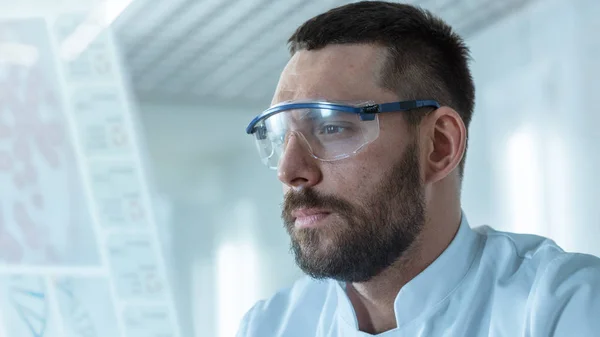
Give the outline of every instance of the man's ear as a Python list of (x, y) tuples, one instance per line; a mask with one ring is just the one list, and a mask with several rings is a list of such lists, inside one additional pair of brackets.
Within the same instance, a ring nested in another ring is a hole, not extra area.
[(431, 183), (439, 181), (447, 176), (458, 167), (464, 155), (466, 146), (467, 132), (466, 127), (461, 117), (454, 109), (444, 106), (427, 115), (421, 123), (421, 142), (423, 149), (422, 166), (425, 174), (424, 179), (425, 183)]

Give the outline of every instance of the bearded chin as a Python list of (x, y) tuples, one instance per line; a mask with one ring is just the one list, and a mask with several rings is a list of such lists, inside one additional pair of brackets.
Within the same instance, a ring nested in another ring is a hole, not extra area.
[[(421, 232), (424, 224), (424, 206), (416, 147), (409, 147), (401, 161), (394, 166), (377, 187), (366, 203), (357, 206), (337, 197), (320, 195), (310, 190), (305, 190), (295, 195), (286, 197), (282, 214), (285, 226), (291, 238), (291, 250), (300, 269), (308, 275), (316, 279), (328, 278), (353, 283), (368, 281), (389, 267), (407, 251)], [(324, 207), (333, 211), (337, 219), (328, 221), (329, 228), (322, 227), (312, 228), (295, 228), (290, 214), (292, 209), (307, 205), (314, 207)]]

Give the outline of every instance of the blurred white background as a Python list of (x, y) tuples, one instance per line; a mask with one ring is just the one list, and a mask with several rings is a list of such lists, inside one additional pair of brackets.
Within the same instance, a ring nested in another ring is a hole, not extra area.
[[(288, 59), (285, 41), (297, 26), (314, 15), (350, 1), (262, 0), (241, 1), (209, 0), (136, 0), (117, 2), (106, 15), (112, 18), (108, 30), (113, 33), (115, 52), (121, 63), (123, 85), (129, 96), (149, 196), (152, 203), (181, 336), (233, 336), (243, 314), (256, 301), (291, 283), (301, 275), (288, 251), (288, 238), (279, 218), (282, 193), (275, 173), (262, 165), (255, 152), (253, 140), (243, 132), (248, 122), (269, 104), (281, 69)], [(426, 7), (452, 24), (465, 37), (472, 52), (472, 66), (477, 92), (476, 113), (471, 125), (462, 203), (472, 227), (486, 224), (500, 230), (539, 234), (553, 239), (566, 250), (600, 255), (600, 204), (596, 195), (600, 180), (597, 170), (600, 165), (600, 130), (600, 110), (596, 105), (596, 95), (600, 90), (600, 2), (596, 0), (502, 0), (423, 0), (410, 2)], [(91, 2), (46, 1), (42, 3), (97, 9)], [(25, 1), (28, 5), (9, 13), (43, 11), (35, 1)], [(0, 190), (0, 200), (12, 192)], [(3, 9), (13, 6), (2, 0)]]

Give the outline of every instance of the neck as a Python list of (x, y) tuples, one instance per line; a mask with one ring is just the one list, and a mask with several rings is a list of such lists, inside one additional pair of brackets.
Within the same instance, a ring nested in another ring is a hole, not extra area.
[(347, 284), (347, 293), (355, 310), (360, 330), (372, 334), (378, 334), (396, 328), (396, 322), (394, 306), (395, 299), (401, 288), (424, 270), (446, 249), (454, 237), (459, 227), (461, 214), (459, 206), (458, 212), (447, 212), (430, 217), (419, 236), (408, 250), (391, 266), (367, 282)]

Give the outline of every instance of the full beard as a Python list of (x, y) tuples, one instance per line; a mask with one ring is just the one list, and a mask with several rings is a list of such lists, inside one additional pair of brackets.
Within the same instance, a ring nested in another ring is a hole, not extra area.
[[(423, 194), (423, 185), (420, 178), (417, 145), (408, 146), (403, 156), (382, 179), (371, 195), (366, 196), (361, 204), (354, 204), (336, 196), (321, 194), (311, 189), (288, 192), (285, 197), (282, 212), (282, 219), (291, 239), (291, 247), (298, 265), (306, 274), (316, 279), (329, 278), (344, 282), (366, 282), (382, 272), (400, 258), (412, 245), (422, 230), (425, 219), (425, 210)], [(295, 228), (292, 211), (301, 207), (312, 208), (323, 208), (332, 212), (327, 227), (307, 228)]]

